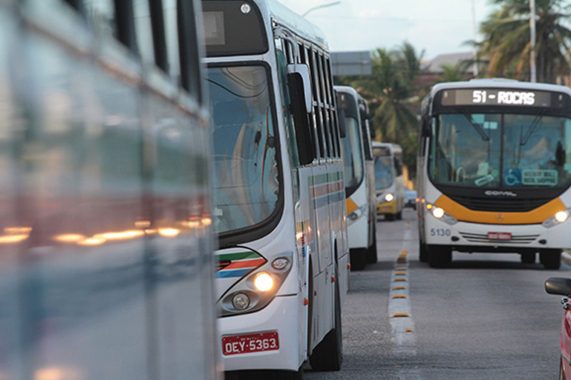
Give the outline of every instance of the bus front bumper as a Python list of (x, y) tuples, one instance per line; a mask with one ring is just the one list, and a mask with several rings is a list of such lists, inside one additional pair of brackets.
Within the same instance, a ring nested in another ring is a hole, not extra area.
[(377, 213), (378, 214), (382, 215), (387, 214), (396, 214), (397, 212), (397, 201), (395, 198), (394, 200), (387, 202), (378, 202), (376, 207)]
[[(224, 371), (271, 369), (297, 371), (301, 364), (300, 343), (300, 324), (303, 319), (299, 312), (302, 308), (303, 302), (298, 295), (276, 297), (270, 304), (260, 311), (248, 314), (226, 317), (218, 319), (218, 333), (217, 346), (223, 361)], [(262, 334), (270, 334), (277, 333), (279, 348), (263, 351), (244, 353), (228, 353), (228, 347), (224, 348), (224, 344), (228, 345), (230, 340), (236, 347), (239, 352), (239, 346), (249, 342), (239, 340), (239, 336)]]
[(461, 222), (450, 225), (427, 214), (424, 229), (425, 243), (431, 245), (445, 245), (461, 251), (486, 252), (486, 248), (491, 252), (520, 252), (526, 249), (537, 251), (543, 249), (567, 249), (571, 247), (571, 236), (569, 232), (571, 225), (569, 220), (561, 224), (548, 228), (541, 224), (525, 225), (498, 225)]

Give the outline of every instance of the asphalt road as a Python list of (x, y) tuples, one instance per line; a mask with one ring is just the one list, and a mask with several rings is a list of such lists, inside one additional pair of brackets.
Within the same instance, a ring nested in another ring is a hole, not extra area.
[(418, 261), (418, 246), (415, 213), (411, 210), (406, 210), (403, 221), (378, 221), (377, 236), (379, 262), (363, 270), (351, 273), (350, 291), (343, 306), (344, 363), (340, 372), (306, 372), (305, 379), (554, 379), (558, 377), (559, 361), (559, 333), (562, 308), (559, 297), (547, 295), (543, 287), (544, 280), (552, 276), (571, 276), (571, 267), (565, 265), (558, 271), (547, 271), (539, 264), (521, 264), (519, 254), (472, 254), (454, 253), (452, 267), (444, 269), (433, 269)]

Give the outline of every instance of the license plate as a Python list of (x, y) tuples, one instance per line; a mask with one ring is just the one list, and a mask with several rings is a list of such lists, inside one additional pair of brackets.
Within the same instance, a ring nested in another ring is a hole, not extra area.
[(512, 234), (508, 232), (488, 232), (487, 236), (489, 240), (512, 240)]
[(250, 334), (222, 336), (222, 348), (224, 356), (249, 353), (267, 351), (279, 350), (279, 340), (277, 331), (271, 331), (267, 332), (263, 332)]

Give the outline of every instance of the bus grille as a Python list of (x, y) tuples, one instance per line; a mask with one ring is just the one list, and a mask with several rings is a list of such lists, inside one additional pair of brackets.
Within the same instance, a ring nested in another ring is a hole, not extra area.
[(465, 239), (470, 242), (477, 243), (490, 243), (499, 244), (497, 243), (516, 245), (529, 244), (535, 241), (540, 235), (512, 235), (512, 240), (494, 240), (488, 238), (487, 234), (480, 234), (472, 233), (460, 232), (460, 235)]
[(449, 196), (454, 200), (466, 207), (472, 210), (479, 211), (504, 212), (525, 212), (530, 211), (548, 202), (554, 198), (519, 199), (504, 199), (456, 196)]

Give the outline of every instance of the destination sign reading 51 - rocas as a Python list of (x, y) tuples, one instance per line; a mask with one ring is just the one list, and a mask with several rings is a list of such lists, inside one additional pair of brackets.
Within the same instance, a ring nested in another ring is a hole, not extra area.
[(516, 90), (514, 89), (460, 89), (456, 90), (447, 90), (442, 93), (442, 105), (447, 106), (487, 105), (494, 106), (518, 106), (541, 107), (556, 107), (560, 105), (556, 95), (556, 104), (552, 104), (552, 93), (543, 91)]

